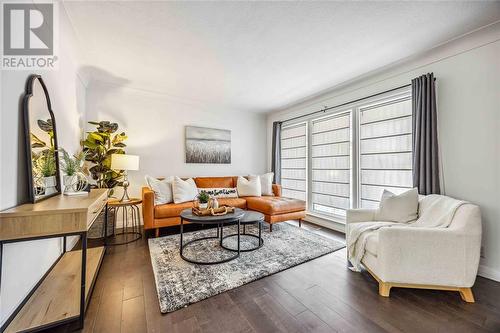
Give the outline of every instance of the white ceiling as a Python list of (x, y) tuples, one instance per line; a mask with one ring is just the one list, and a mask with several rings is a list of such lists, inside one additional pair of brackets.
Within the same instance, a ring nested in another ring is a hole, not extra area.
[(248, 2), (71, 2), (64, 4), (85, 54), (86, 64), (91, 70), (94, 79), (160, 93), (185, 102), (203, 103), (205, 110), (227, 110), (265, 112), (278, 109), (326, 89), (409, 56), (427, 50), (451, 39), (500, 19), (500, 2)]

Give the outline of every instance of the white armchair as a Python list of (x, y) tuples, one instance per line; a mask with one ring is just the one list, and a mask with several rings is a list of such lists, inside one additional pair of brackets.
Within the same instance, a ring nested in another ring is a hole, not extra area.
[[(458, 208), (451, 223), (448, 228), (415, 228), (404, 225), (378, 229), (369, 236), (366, 243), (365, 252), (361, 262), (367, 270), (379, 283), (379, 294), (388, 298), (392, 287), (419, 288), (458, 291), (465, 302), (475, 302), (471, 289), (475, 281), (480, 258), (481, 236), (481, 218), (479, 206), (471, 204), (464, 204)], [(373, 221), (375, 210), (365, 209), (354, 209), (347, 212), (347, 236), (350, 224)]]

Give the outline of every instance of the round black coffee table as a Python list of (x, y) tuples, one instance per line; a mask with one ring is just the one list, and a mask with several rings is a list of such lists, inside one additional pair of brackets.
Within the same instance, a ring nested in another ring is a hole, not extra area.
[[(182, 259), (188, 262), (201, 265), (210, 265), (224, 263), (238, 258), (240, 254), (240, 235), (239, 231), (240, 223), (240, 219), (245, 215), (245, 211), (239, 208), (235, 208), (235, 212), (220, 216), (198, 216), (192, 213), (192, 209), (190, 208), (182, 211), (180, 215), (181, 220), (180, 229), (180, 255)], [(237, 221), (238, 229), (238, 246), (237, 253), (230, 257), (216, 261), (198, 261), (185, 257), (183, 252), (185, 247), (193, 243), (213, 239), (219, 239), (219, 244), (223, 251), (222, 244), (222, 229), (225, 224), (233, 223)], [(217, 225), (217, 236), (210, 236), (193, 239), (183, 244), (183, 230), (184, 221), (197, 224)], [(218, 231), (220, 227), (221, 231)]]
[[(223, 228), (221, 228), (221, 239), (222, 241), (227, 238), (238, 236), (238, 249), (230, 248), (226, 246), (221, 242), (221, 247), (227, 250), (237, 252), (248, 252), (256, 250), (263, 246), (264, 242), (262, 238), (262, 225), (264, 220), (264, 216), (262, 213), (254, 211), (246, 211), (243, 217), (240, 219), (238, 227), (238, 232), (224, 236), (222, 236)], [(258, 245), (254, 247), (247, 249), (240, 249), (240, 236), (246, 236), (256, 238), (258, 241)], [(258, 224), (258, 235), (246, 233), (246, 226), (251, 224)], [(240, 225), (243, 225), (243, 233), (240, 233)]]

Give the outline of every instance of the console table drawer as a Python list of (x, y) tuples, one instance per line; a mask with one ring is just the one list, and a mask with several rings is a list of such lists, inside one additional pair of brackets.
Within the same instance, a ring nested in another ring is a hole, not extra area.
[(87, 217), (87, 230), (91, 226), (97, 217), (105, 208), (108, 197), (107, 192), (104, 192), (93, 204), (89, 206)]

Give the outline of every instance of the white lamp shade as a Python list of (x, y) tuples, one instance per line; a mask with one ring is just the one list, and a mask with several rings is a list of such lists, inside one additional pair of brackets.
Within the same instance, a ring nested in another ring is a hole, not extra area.
[(112, 154), (111, 159), (111, 169), (118, 170), (138, 170), (139, 168), (139, 156), (135, 155), (117, 154)]

